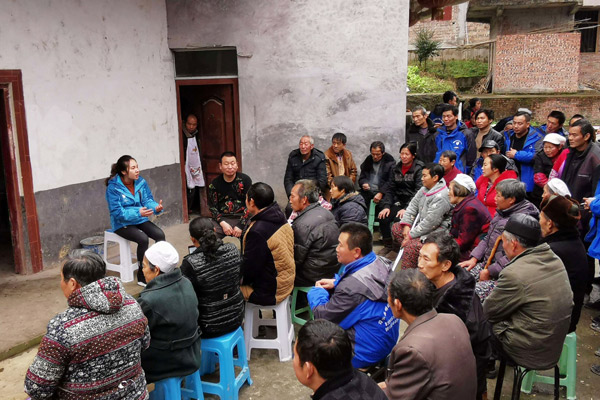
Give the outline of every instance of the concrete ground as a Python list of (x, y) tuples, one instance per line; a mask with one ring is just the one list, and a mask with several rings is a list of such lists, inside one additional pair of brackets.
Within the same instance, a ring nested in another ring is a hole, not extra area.
[[(35, 275), (21, 276), (2, 273), (0, 280), (0, 361), (0, 399), (26, 399), (23, 389), (24, 376), (37, 351), (37, 345), (45, 331), (47, 322), (57, 313), (66, 308), (66, 301), (59, 287), (60, 273), (59, 268), (53, 268)], [(249, 366), (254, 384), (250, 386), (245, 385), (240, 392), (239, 400), (268, 399), (277, 399), (285, 397), (287, 400), (308, 399), (311, 391), (296, 380), (291, 361), (280, 364), (276, 350), (253, 350)], [(577, 332), (578, 339), (577, 376), (577, 395), (579, 399), (600, 399), (600, 377), (590, 372), (590, 364), (600, 364), (600, 357), (594, 356), (594, 351), (600, 347), (600, 334), (589, 328), (590, 318), (600, 313), (600, 311), (584, 308)], [(173, 244), (182, 256), (186, 254), (189, 240), (186, 224), (165, 228), (167, 240)], [(521, 399), (553, 399), (551, 386), (545, 385), (539, 387), (535, 386), (532, 395), (522, 395)], [(503, 399), (509, 399), (513, 375), (508, 369), (503, 390)], [(142, 289), (134, 283), (130, 283), (125, 285), (127, 292), (136, 295)], [(488, 380), (488, 393), (492, 399), (496, 380)], [(207, 395), (206, 399), (215, 399), (219, 397)], [(564, 389), (561, 389), (561, 398), (565, 397)]]

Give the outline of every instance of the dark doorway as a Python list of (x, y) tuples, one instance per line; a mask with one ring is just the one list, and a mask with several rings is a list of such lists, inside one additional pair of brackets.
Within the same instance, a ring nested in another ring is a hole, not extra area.
[[(219, 165), (219, 157), (225, 151), (233, 151), (237, 156), (240, 172), (242, 167), (240, 131), (239, 126), (239, 99), (237, 78), (225, 78), (221, 79), (208, 79), (178, 80), (177, 84), (180, 127), (179, 131), (181, 156), (184, 208), (184, 219), (188, 221), (186, 188), (184, 167), (185, 163), (185, 154), (183, 154), (183, 142), (182, 127), (188, 114), (195, 114), (198, 120), (198, 129), (200, 137), (200, 153), (207, 186), (216, 177), (220, 174)], [(208, 215), (205, 205), (203, 205), (203, 215)], [(204, 199), (207, 191), (203, 190)]]
[[(15, 261), (13, 251), (11, 228), (6, 177), (5, 167), (5, 162), (11, 162), (7, 160), (8, 152), (4, 140), (0, 140), (0, 273), (14, 273), (15, 269)], [(3, 137), (8, 137), (8, 127), (6, 115), (5, 116), (6, 104), (4, 92), (2, 89), (0, 99), (0, 135)]]

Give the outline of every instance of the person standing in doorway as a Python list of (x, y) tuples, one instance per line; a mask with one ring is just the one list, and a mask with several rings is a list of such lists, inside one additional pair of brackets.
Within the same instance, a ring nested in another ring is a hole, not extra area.
[(200, 193), (205, 184), (201, 162), (200, 149), (200, 139), (197, 128), (198, 124), (197, 117), (191, 113), (186, 119), (183, 129), (183, 142), (185, 158), (185, 167), (187, 190), (187, 198), (188, 214), (195, 211), (194, 205), (197, 205), (197, 210), (200, 214), (201, 206)]

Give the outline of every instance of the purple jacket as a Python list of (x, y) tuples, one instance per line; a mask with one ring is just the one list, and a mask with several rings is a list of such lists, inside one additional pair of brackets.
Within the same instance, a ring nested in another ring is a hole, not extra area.
[[(498, 210), (491, 222), (486, 238), (479, 243), (471, 253), (471, 257), (475, 257), (479, 263), (486, 263), (497, 239), (501, 235), (508, 220), (511, 215), (520, 213), (528, 215), (538, 219), (539, 213), (538, 209), (532, 203), (527, 200), (523, 200), (504, 210)], [(498, 246), (494, 259), (488, 268), (490, 272), (490, 277), (495, 280), (498, 279), (499, 274), (509, 261), (503, 250), (502, 246)]]

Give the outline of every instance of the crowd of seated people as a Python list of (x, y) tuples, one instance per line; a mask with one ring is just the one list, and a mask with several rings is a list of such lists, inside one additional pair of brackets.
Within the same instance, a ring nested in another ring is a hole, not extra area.
[[(145, 286), (137, 302), (126, 294), (118, 278), (106, 277), (104, 261), (89, 251), (74, 253), (62, 267), (61, 283), (69, 308), (52, 320), (26, 377), (25, 388), (32, 399), (56, 396), (63, 398), (147, 398), (146, 383), (189, 374), (200, 368), (200, 340), (229, 334), (242, 325), (245, 302), (272, 307), (289, 297), (294, 287), (311, 287), (305, 299), (317, 320), (301, 328), (295, 348), (294, 370), (299, 381), (314, 390), (316, 398), (339, 398), (350, 389), (364, 398), (450, 398), (481, 399), (486, 396), (486, 374), (497, 359), (541, 370), (556, 365), (566, 334), (575, 331), (585, 299), (593, 291), (595, 259), (600, 257), (600, 150), (592, 124), (576, 114), (565, 127), (565, 114), (552, 110), (541, 127), (532, 126), (532, 113), (524, 108), (494, 126), (494, 112), (475, 99), (460, 121), (456, 94), (450, 93), (433, 122), (424, 107), (415, 107), (405, 143), (387, 144), (400, 149), (397, 163), (381, 141), (374, 141), (358, 171), (345, 134), (336, 132), (327, 151), (316, 150), (313, 137), (305, 135), (289, 156), (283, 185), (290, 203), (277, 204), (273, 187), (239, 172), (235, 153), (223, 152), (219, 165), (222, 173), (208, 185), (208, 204), (213, 218), (195, 218), (188, 227), (194, 251), (182, 260), (150, 217), (163, 211), (162, 201), (156, 202), (133, 157), (124, 155), (113, 165), (107, 183), (106, 197), (114, 233), (137, 243), (138, 282)], [(387, 363), (387, 377), (377, 388), (361, 371)], [(383, 247), (377, 255), (373, 249), (373, 233), (366, 222), (373, 206)], [(239, 239), (239, 246), (221, 239), (228, 236)], [(409, 325), (399, 338), (400, 319)], [(590, 326), (600, 332), (600, 315)], [(591, 369), (600, 375), (599, 365)]]

